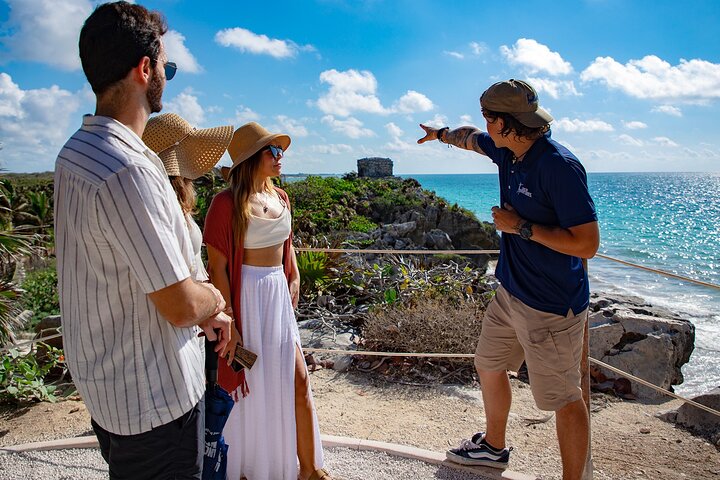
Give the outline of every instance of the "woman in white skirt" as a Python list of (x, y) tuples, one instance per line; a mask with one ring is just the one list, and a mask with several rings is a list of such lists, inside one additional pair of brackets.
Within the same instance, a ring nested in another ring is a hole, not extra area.
[(236, 373), (230, 366), (230, 361), (220, 363), (218, 383), (234, 396), (236, 401), (223, 433), (228, 446), (228, 480), (332, 480), (323, 467), (323, 454), (307, 369), (302, 352), (294, 311), (299, 295), (299, 273), (292, 243), (290, 204), (287, 194), (272, 185), (271, 178), (280, 175), (282, 154), (291, 143), (288, 135), (271, 133), (253, 121), (236, 130), (228, 148), (233, 164), (228, 173), (230, 188), (219, 193), (213, 200), (205, 220), (204, 238), (208, 251), (208, 269), (212, 283), (222, 292), (232, 312), (236, 327), (230, 345), (219, 354), (232, 360), (237, 344), (259, 355), (253, 367)]

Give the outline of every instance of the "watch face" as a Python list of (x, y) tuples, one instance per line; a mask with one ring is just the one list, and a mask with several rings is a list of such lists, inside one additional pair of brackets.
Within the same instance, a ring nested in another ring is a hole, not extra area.
[(527, 240), (531, 238), (532, 236), (532, 224), (528, 222), (525, 222), (520, 229), (519, 234), (521, 238)]

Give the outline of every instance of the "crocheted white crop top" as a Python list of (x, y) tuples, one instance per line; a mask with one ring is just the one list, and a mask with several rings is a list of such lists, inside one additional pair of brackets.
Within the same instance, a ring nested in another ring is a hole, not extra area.
[(276, 218), (267, 218), (250, 215), (244, 242), (244, 248), (254, 249), (267, 247), (280, 244), (287, 240), (291, 231), (291, 217), (290, 212), (286, 205), (283, 205), (283, 209), (280, 215)]

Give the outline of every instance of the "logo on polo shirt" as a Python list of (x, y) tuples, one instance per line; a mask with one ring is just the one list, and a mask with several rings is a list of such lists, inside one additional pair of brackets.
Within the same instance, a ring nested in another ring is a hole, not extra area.
[(527, 187), (525, 187), (521, 182), (518, 187), (518, 189), (516, 193), (525, 195), (526, 196), (530, 198), (532, 198), (532, 192), (529, 191)]

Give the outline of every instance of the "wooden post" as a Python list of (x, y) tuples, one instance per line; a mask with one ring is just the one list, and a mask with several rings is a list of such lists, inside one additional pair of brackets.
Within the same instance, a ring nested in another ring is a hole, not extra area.
[[(592, 480), (593, 476), (592, 445), (591, 422), (590, 413), (591, 415), (590, 404), (590, 385), (589, 362), (589, 309), (586, 317), (583, 342), (583, 347), (581, 363), (581, 382), (582, 394), (588, 410), (588, 452), (585, 469), (583, 476), (583, 480)], [(588, 272), (588, 264), (587, 259), (583, 259), (583, 264), (586, 272)]]

